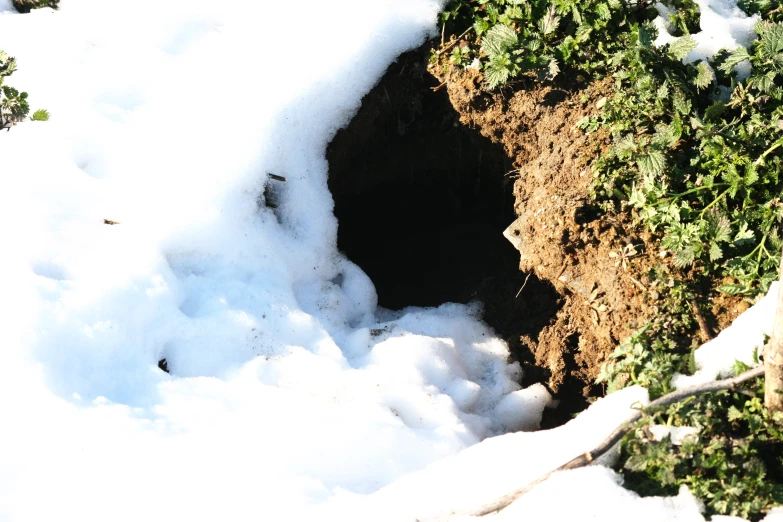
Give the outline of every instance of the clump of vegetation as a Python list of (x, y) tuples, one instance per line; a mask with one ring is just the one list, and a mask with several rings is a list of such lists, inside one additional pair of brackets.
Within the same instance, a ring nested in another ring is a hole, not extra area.
[(55, 9), (57, 8), (60, 0), (13, 0), (12, 3), (16, 10), (21, 13), (29, 13), (33, 9), (48, 7)]
[(671, 380), (675, 373), (693, 373), (693, 352), (698, 346), (697, 336), (698, 325), (693, 313), (694, 293), (689, 287), (662, 269), (652, 269), (649, 275), (649, 290), (659, 304), (656, 308), (657, 312), (651, 319), (617, 347), (607, 363), (603, 364), (597, 382), (605, 384), (607, 394), (627, 386), (639, 385), (648, 389), (651, 400), (673, 391)]
[[(14, 88), (4, 84), (5, 79), (13, 73), (16, 69), (16, 59), (8, 56), (6, 52), (0, 51), (0, 129), (6, 129), (25, 119), (29, 113), (30, 109), (27, 99), (28, 95), (26, 92), (21, 92)], [(46, 121), (49, 117), (49, 113), (45, 110), (38, 110), (33, 114), (32, 121)]]
[(481, 43), (454, 48), (452, 63), (466, 63), (471, 57), (479, 58), (484, 75), (486, 88), (493, 89), (517, 78), (532, 77), (542, 80), (552, 80), (563, 67), (572, 67), (590, 71), (605, 69), (606, 61), (624, 45), (624, 39), (615, 37), (624, 34), (631, 25), (655, 15), (654, 11), (645, 1), (603, 0), (531, 0), (458, 0), (451, 3), (441, 15), (441, 20), (453, 28), (469, 26)]
[[(715, 514), (739, 516), (755, 521), (763, 517), (770, 508), (783, 502), (783, 412), (769, 412), (763, 405), (764, 388), (763, 379), (757, 379), (744, 389), (699, 395), (652, 413), (639, 421), (622, 442), (619, 469), (625, 477), (625, 486), (643, 495), (675, 495), (682, 484), (705, 503), (707, 517)], [(680, 444), (674, 444), (669, 435), (658, 441), (650, 429), (652, 425), (695, 428), (696, 433), (685, 437)]]
[[(760, 22), (755, 26), (759, 37), (750, 51), (740, 48), (724, 56), (717, 69), (729, 76), (732, 84), (728, 97), (706, 96), (715, 85), (715, 69), (705, 62), (684, 66), (680, 61), (696, 44), (687, 36), (660, 50), (651, 44), (651, 37), (640, 34), (635, 46), (616, 63), (617, 92), (600, 117), (582, 122), (589, 131), (604, 125), (612, 132), (614, 144), (595, 164), (596, 197), (608, 204), (632, 206), (639, 221), (662, 236), (661, 247), (672, 254), (675, 267), (696, 269), (702, 274), (733, 277), (734, 283), (723, 284), (718, 290), (733, 294), (754, 295), (765, 291), (776, 276), (781, 245), (780, 226), (783, 219), (781, 161), (775, 152), (783, 143), (783, 90), (778, 84), (783, 61), (783, 24)], [(734, 68), (747, 60), (754, 66), (750, 77), (738, 82)]]
[[(657, 31), (651, 20), (658, 14), (651, 2), (616, 0), (455, 0), (442, 13), (442, 21), (460, 41), (449, 46), (449, 65), (478, 67), (483, 74), (485, 89), (496, 89), (524, 79), (551, 81), (564, 72), (570, 77), (614, 78), (614, 92), (598, 115), (579, 122), (585, 132), (601, 131), (611, 136), (611, 146), (595, 151), (593, 197), (606, 214), (624, 213), (653, 234), (642, 249), (659, 254), (661, 265), (645, 275), (648, 296), (657, 302), (656, 315), (617, 348), (597, 379), (610, 391), (636, 383), (648, 388), (653, 398), (669, 393), (674, 373), (692, 373), (700, 315), (696, 298), (715, 291), (752, 299), (765, 292), (777, 275), (783, 220), (783, 181), (780, 177), (783, 145), (783, 3), (779, 0), (739, 0), (741, 8), (762, 18), (754, 27), (758, 38), (751, 47), (719, 52), (713, 61), (682, 62), (697, 46), (690, 34), (699, 31), (700, 13), (694, 0), (667, 0), (670, 24), (681, 37), (667, 46), (655, 46)], [(764, 409), (762, 380), (748, 390), (716, 393), (692, 399), (647, 416), (624, 440), (620, 465), (629, 487), (643, 494), (674, 494), (683, 483), (706, 504), (708, 514), (729, 514), (758, 519), (773, 505), (783, 503), (783, 416)], [(699, 435), (677, 446), (668, 438), (656, 442), (648, 429), (651, 423), (699, 428)]]
[(692, 0), (665, 0), (660, 2), (667, 7), (671, 12), (669, 15), (669, 24), (673, 30), (671, 35), (678, 36), (688, 35), (700, 31), (700, 10), (697, 4)]

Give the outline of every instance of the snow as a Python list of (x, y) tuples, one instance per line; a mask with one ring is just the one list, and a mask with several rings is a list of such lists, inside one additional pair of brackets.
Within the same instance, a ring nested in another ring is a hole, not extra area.
[[(758, 15), (748, 16), (737, 5), (736, 0), (694, 0), (700, 10), (700, 31), (692, 35), (698, 46), (682, 61), (688, 63), (700, 60), (709, 60), (721, 49), (731, 50), (739, 46), (749, 47), (751, 43), (756, 37), (753, 27), (759, 19)], [(658, 30), (659, 34), (655, 45), (663, 45), (672, 42), (678, 38), (671, 35), (673, 31), (669, 19), (671, 9), (659, 2), (655, 6), (660, 15), (653, 22)], [(741, 63), (737, 70), (746, 77), (749, 73), (749, 64), (743, 69)]]
[[(366, 93), (396, 56), (434, 34), (440, 0), (346, 0), (298, 2), (295, 12), (284, 2), (170, 0), (151, 7), (101, 0), (62, 0), (60, 10), (42, 9), (20, 16), (7, 0), (0, 0), (0, 47), (18, 59), (19, 69), (7, 82), (29, 92), (33, 109), (48, 108), (51, 121), (23, 123), (0, 135), (0, 219), (4, 249), (0, 269), (2, 331), (0, 357), (0, 521), (78, 520), (396, 520), (468, 509), (524, 484), (595, 445), (647, 398), (645, 390), (632, 387), (601, 400), (566, 426), (548, 431), (508, 433), (536, 429), (551, 398), (541, 384), (520, 390), (520, 366), (507, 362), (508, 345), (478, 320), (479, 305), (446, 304), (432, 309), (382, 310), (369, 277), (338, 252), (324, 149), (338, 128), (347, 124)], [(620, 475), (599, 466), (559, 474), (515, 503), (502, 517), (521, 513), (625, 519), (638, 510), (651, 519), (702, 520), (697, 502), (686, 491), (671, 499), (642, 499), (620, 487)], [(278, 211), (258, 202), (267, 184), (277, 193)], [(574, 495), (568, 503), (558, 502), (564, 489)], [(171, 375), (156, 366), (165, 356)]]

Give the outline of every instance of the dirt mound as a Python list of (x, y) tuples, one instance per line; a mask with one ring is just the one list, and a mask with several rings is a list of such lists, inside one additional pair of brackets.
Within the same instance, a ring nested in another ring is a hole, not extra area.
[(576, 81), (489, 94), (479, 89), (481, 78), (477, 71), (453, 69), (445, 74), (436, 74), (445, 89), (463, 124), (479, 130), (482, 135), (502, 144), (517, 170), (514, 187), (516, 220), (507, 232), (520, 252), (520, 271), (534, 273), (540, 280), (551, 282), (563, 296), (564, 302), (553, 323), (542, 330), (536, 338), (527, 335), (522, 341), (546, 376), (549, 388), (557, 394), (579, 391), (585, 398), (603, 394), (593, 384), (601, 365), (621, 340), (655, 311), (654, 304), (644, 297), (644, 284), (636, 274), (643, 273), (653, 254), (636, 252), (632, 245), (640, 243), (637, 231), (621, 216), (597, 221), (598, 212), (592, 205), (590, 194), (593, 179), (590, 164), (599, 148), (606, 145), (606, 137), (596, 134), (588, 136), (575, 127), (580, 119), (595, 112), (611, 88), (607, 82), (588, 83)]

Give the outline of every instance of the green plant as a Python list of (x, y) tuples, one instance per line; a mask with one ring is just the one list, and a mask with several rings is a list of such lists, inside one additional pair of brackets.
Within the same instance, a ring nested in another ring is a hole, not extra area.
[(47, 110), (43, 109), (38, 109), (40, 110), (36, 110), (30, 118), (33, 121), (48, 121), (50, 116), (49, 112)]
[(687, 286), (662, 271), (652, 270), (649, 275), (650, 282), (648, 295), (660, 303), (654, 316), (638, 330), (616, 348), (607, 362), (603, 364), (596, 382), (606, 384), (608, 394), (629, 385), (640, 385), (648, 389), (652, 400), (672, 391), (671, 380), (675, 372), (692, 373), (692, 353), (695, 348), (693, 335), (697, 327), (691, 306), (695, 296)]
[(621, 49), (625, 42), (623, 35), (637, 22), (650, 17), (649, 3), (639, 0), (553, 0), (457, 0), (450, 3), (441, 15), (441, 21), (457, 30), (472, 24), (473, 32), (478, 41), (479, 57), (485, 77), (485, 86), (491, 90), (521, 76), (532, 76), (542, 80), (550, 80), (559, 74), (562, 66), (587, 71), (597, 71), (603, 69), (609, 56)]
[(674, 29), (674, 36), (688, 35), (692, 33), (696, 33), (700, 31), (700, 10), (697, 4), (692, 0), (665, 0), (661, 2), (672, 11), (669, 17), (669, 22)]
[(60, 0), (13, 0), (12, 3), (14, 7), (18, 12), (23, 13), (29, 13), (32, 9), (36, 9), (46, 7), (57, 8)]
[(27, 93), (21, 92), (14, 88), (3, 84), (5, 78), (11, 75), (16, 69), (16, 61), (13, 57), (9, 57), (5, 52), (0, 51), (0, 129), (6, 128), (24, 119), (29, 112), (29, 106), (27, 102)]
[(764, 19), (775, 22), (783, 21), (783, 1), (779, 0), (737, 0), (738, 7), (744, 11), (749, 15), (760, 14)]
[[(675, 495), (680, 485), (685, 485), (705, 503), (707, 516), (717, 514), (738, 516), (758, 521), (771, 507), (783, 503), (783, 414), (766, 410), (763, 406), (763, 379), (758, 379), (745, 389), (712, 393), (694, 397), (650, 414), (636, 424), (633, 430), (623, 439), (618, 470), (624, 474), (624, 486), (643, 495)], [(660, 441), (653, 436), (651, 425), (696, 428), (697, 435), (684, 438), (680, 444), (674, 444), (668, 435)]]
[[(661, 246), (673, 254), (672, 263), (681, 268), (697, 268), (700, 273), (735, 279), (719, 288), (726, 293), (753, 295), (765, 291), (775, 278), (781, 244), (780, 226), (783, 219), (781, 161), (775, 151), (783, 145), (783, 94), (779, 75), (783, 68), (783, 24), (757, 23), (758, 38), (750, 51), (740, 48), (725, 55), (716, 68), (734, 83), (728, 100), (713, 100), (704, 95), (716, 80), (715, 70), (705, 62), (683, 65), (680, 61), (696, 44), (689, 36), (661, 49), (651, 45), (654, 28), (642, 25), (635, 46), (615, 57), (616, 95), (607, 103), (601, 117), (583, 120), (580, 125), (588, 131), (604, 126), (612, 133), (614, 145), (593, 164), (596, 181), (595, 196), (609, 206), (613, 204), (634, 209), (637, 219), (662, 237)], [(752, 75), (738, 82), (732, 70), (747, 59), (753, 66)]]
[[(28, 94), (25, 92), (21, 92), (14, 88), (3, 84), (5, 78), (11, 75), (16, 69), (16, 59), (8, 56), (6, 52), (0, 51), (0, 129), (5, 129), (25, 119), (29, 113), (30, 109), (27, 100)], [(48, 111), (44, 110), (39, 110), (34, 113), (32, 120), (37, 121), (46, 121), (49, 117)]]

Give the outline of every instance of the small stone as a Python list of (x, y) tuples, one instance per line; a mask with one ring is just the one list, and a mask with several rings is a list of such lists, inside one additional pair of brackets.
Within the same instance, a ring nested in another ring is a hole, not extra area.
[(597, 101), (596, 106), (597, 109), (600, 109), (604, 107), (607, 101), (607, 99), (606, 97), (602, 97)]

